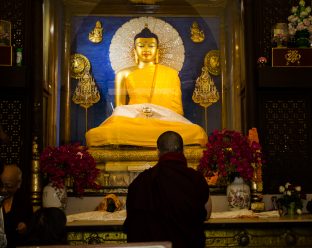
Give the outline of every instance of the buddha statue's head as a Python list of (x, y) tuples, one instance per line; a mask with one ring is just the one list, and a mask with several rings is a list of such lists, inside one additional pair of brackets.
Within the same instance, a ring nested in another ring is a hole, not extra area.
[(154, 63), (158, 63), (158, 39), (157, 35), (151, 32), (149, 28), (145, 27), (143, 30), (134, 37), (135, 57), (136, 63), (143, 62), (143, 63), (147, 63), (151, 62)]

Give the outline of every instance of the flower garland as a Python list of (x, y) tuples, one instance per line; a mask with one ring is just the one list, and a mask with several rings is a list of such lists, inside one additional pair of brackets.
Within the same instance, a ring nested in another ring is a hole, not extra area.
[(86, 147), (82, 147), (77, 143), (75, 144), (70, 144), (64, 145), (57, 147), (53, 147), (49, 146), (43, 151), (40, 157), (40, 167), (41, 171), (47, 179), (51, 182), (53, 187), (57, 188), (61, 188), (65, 186), (65, 181), (67, 178), (73, 180), (73, 191), (79, 195), (83, 195), (85, 188), (93, 188), (98, 189), (99, 185), (95, 182), (100, 172), (100, 170), (96, 168), (96, 164), (94, 159), (88, 152)]

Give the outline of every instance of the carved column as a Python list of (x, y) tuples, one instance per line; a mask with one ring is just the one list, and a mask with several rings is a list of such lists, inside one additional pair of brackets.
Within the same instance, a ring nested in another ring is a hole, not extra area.
[(70, 142), (70, 95), (71, 89), (70, 82), (71, 84), (70, 71), (70, 30), (71, 26), (70, 21), (70, 13), (66, 12), (64, 31), (64, 40), (63, 51), (63, 74), (61, 89), (61, 112), (62, 120), (63, 120), (61, 124), (61, 143), (66, 143)]
[(42, 186), (41, 183), (40, 167), (39, 160), (39, 153), (37, 141), (37, 137), (35, 137), (33, 141), (32, 150), (32, 154), (31, 173), (31, 198), (33, 206), (33, 210), (36, 211), (41, 205), (42, 200), (41, 197)]

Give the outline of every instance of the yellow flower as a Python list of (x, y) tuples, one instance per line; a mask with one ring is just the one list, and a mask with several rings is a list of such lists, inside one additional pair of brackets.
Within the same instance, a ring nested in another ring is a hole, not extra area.
[(298, 193), (299, 192), (301, 191), (301, 186), (296, 186), (295, 189)]
[(289, 187), (290, 185), (291, 187), (291, 183), (287, 182), (285, 185), (285, 188), (288, 189)]
[(304, 0), (300, 0), (299, 3), (300, 6), (305, 6), (305, 1)]

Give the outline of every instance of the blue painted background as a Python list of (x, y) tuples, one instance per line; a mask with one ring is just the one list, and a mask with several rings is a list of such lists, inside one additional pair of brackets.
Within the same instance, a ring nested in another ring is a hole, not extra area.
[[(111, 102), (114, 105), (114, 80), (115, 74), (110, 64), (109, 55), (109, 49), (112, 37), (118, 29), (122, 25), (134, 17), (114, 17), (92, 16), (83, 17), (74, 17), (72, 21), (71, 46), (71, 54), (80, 53), (86, 56), (89, 60), (91, 64), (91, 73), (94, 78), (101, 95), (101, 100), (97, 103), (88, 109), (88, 128), (96, 127), (112, 114)], [(185, 50), (185, 60), (182, 69), (179, 74), (181, 81), (183, 100), (184, 113), (185, 117), (193, 122), (198, 124), (205, 128), (205, 121), (204, 108), (194, 103), (192, 99), (196, 79), (200, 76), (206, 53), (212, 50), (219, 49), (219, 19), (210, 17), (157, 17), (167, 22), (177, 30), (183, 41)], [(78, 141), (85, 145), (85, 109), (71, 102), (71, 142)], [(215, 83), (220, 94), (220, 100), (208, 108), (208, 133), (217, 128), (221, 128), (221, 81), (220, 76), (212, 76)], [(103, 41), (97, 44), (88, 41), (88, 34), (94, 27), (96, 20), (101, 21), (103, 29)], [(194, 21), (197, 21), (201, 30), (205, 32), (205, 40), (201, 43), (194, 43), (190, 38), (190, 27)], [(77, 79), (71, 79), (72, 95), (76, 87), (77, 83)]]

